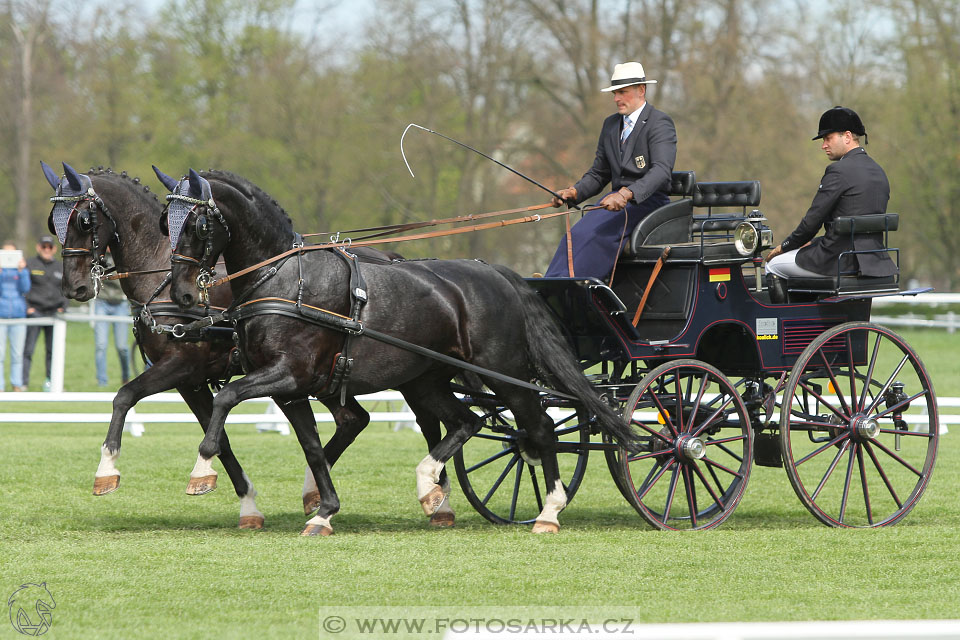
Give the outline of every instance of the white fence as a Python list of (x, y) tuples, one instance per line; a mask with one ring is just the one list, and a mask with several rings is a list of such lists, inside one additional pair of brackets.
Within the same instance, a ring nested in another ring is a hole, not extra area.
[[(177, 405), (178, 411), (152, 412), (138, 412), (133, 409), (128, 413), (124, 429), (136, 436), (144, 434), (146, 423), (195, 423), (196, 419), (177, 393), (168, 392), (149, 396), (138, 404), (142, 410), (144, 404), (157, 403)], [(403, 403), (402, 395), (394, 390), (359, 396), (360, 403), (369, 411), (371, 422), (393, 423), (395, 430), (405, 427), (417, 429), (414, 413)], [(289, 435), (289, 423), (274, 402), (267, 397), (244, 401), (241, 406), (257, 406), (258, 413), (231, 412), (227, 419), (227, 424), (254, 424), (259, 431), (277, 431), (285, 435)], [(0, 423), (110, 423), (112, 412), (80, 412), (75, 410), (68, 412), (46, 411), (0, 412)], [(115, 394), (111, 392), (73, 392), (59, 393), (22, 392), (3, 394), (3, 401), (35, 403), (39, 405), (54, 403), (69, 403), (73, 409), (81, 404), (101, 404), (112, 403)], [(937, 402), (941, 435), (948, 433), (948, 425), (960, 425), (960, 397), (938, 397)], [(333, 423), (333, 416), (319, 403), (314, 401), (314, 414), (318, 423)], [(927, 424), (924, 413), (910, 413), (902, 417), (910, 425)], [(552, 414), (563, 411), (551, 409)], [(648, 420), (654, 417), (644, 415)]]
[[(871, 313), (871, 321), (892, 327), (897, 326), (935, 328), (946, 329), (948, 333), (954, 333), (960, 326), (960, 314), (950, 311), (944, 314), (936, 314), (933, 318), (921, 317), (916, 317), (911, 314), (904, 316), (887, 316), (875, 313)], [(874, 311), (887, 305), (900, 304), (915, 306), (926, 306), (935, 308), (941, 305), (953, 305), (960, 304), (960, 294), (952, 293), (925, 293), (914, 296), (894, 296), (878, 297), (873, 300), (873, 307)]]

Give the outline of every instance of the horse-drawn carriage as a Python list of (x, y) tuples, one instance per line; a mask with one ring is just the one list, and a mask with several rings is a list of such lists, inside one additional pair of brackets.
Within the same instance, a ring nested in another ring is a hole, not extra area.
[[(752, 464), (785, 468), (799, 499), (820, 521), (832, 526), (881, 526), (896, 523), (916, 504), (930, 479), (938, 444), (937, 408), (932, 384), (919, 358), (901, 338), (882, 326), (869, 323), (872, 298), (900, 293), (898, 277), (866, 278), (847, 273), (785, 282), (785, 291), (771, 291), (762, 279), (761, 250), (771, 247), (772, 234), (759, 210), (759, 182), (696, 182), (693, 172), (673, 173), (672, 195), (680, 197), (642, 219), (626, 240), (610, 286), (593, 278), (531, 278), (527, 281), (547, 301), (565, 329), (589, 380), (627, 418), (644, 443), (641, 453), (628, 454), (609, 440), (600, 441), (588, 415), (577, 414), (564, 399), (543, 397), (556, 421), (565, 487), (571, 499), (581, 484), (590, 450), (601, 451), (621, 493), (651, 525), (664, 529), (703, 529), (718, 525), (734, 511), (747, 485)], [(484, 417), (487, 429), (470, 440), (454, 460), (460, 483), (472, 506), (493, 522), (531, 522), (542, 506), (536, 454), (493, 396), (467, 393), (466, 400)], [(838, 219), (844, 233), (882, 233), (887, 247), (888, 233), (897, 229), (897, 214)]]
[[(142, 302), (137, 320), (154, 366), (119, 391), (95, 486), (98, 496), (117, 489), (121, 426), (128, 408), (147, 394), (176, 385), (206, 431), (187, 493), (204, 493), (216, 485), (211, 459), (219, 454), (241, 500), (240, 526), (262, 527), (252, 484), (233, 455), (223, 429), (228, 410), (247, 397), (275, 397), (296, 431), (310, 468), (304, 493), (308, 535), (331, 533), (329, 518), (340, 509), (328, 470), (369, 419), (352, 395), (384, 388), (399, 388), (418, 417), (431, 453), (417, 466), (418, 497), (434, 523), (452, 524), (443, 467), (451, 455), (466, 498), (483, 516), (494, 522), (536, 522), (535, 531), (558, 531), (557, 515), (578, 490), (591, 449), (601, 451), (621, 493), (650, 524), (663, 529), (702, 529), (719, 525), (735, 510), (755, 464), (784, 467), (800, 500), (820, 521), (832, 526), (881, 526), (896, 523), (918, 502), (932, 473), (939, 436), (934, 390), (919, 358), (895, 333), (869, 322), (872, 297), (899, 293), (899, 277), (876, 279), (839, 272), (831, 277), (787, 281), (782, 292), (764, 286), (761, 252), (773, 239), (759, 211), (760, 188), (757, 182), (696, 183), (693, 173), (674, 173), (672, 192), (678, 198), (643, 219), (624, 244), (611, 284), (588, 278), (521, 278), (512, 272), (475, 261), (395, 261), (371, 255), (369, 266), (327, 246), (305, 246), (282, 207), (247, 180), (221, 171), (176, 180), (156, 171), (171, 194), (173, 214), (124, 175), (67, 171), (62, 181), (44, 164), (45, 175), (57, 194), (49, 223), (65, 246), (65, 287), (79, 300), (94, 296), (106, 247), (111, 246), (129, 298)], [(843, 232), (887, 234), (898, 227), (895, 213), (836, 220)], [(306, 398), (322, 397), (337, 417), (337, 434), (322, 448)], [(191, 322), (198, 296), (227, 281), (233, 293), (222, 308)], [(208, 337), (211, 325), (224, 318), (233, 324), (239, 355)], [(215, 383), (239, 361), (248, 375), (225, 385), (214, 400), (203, 382)], [(222, 254), (229, 276), (213, 281), (214, 262)], [(157, 253), (161, 229), (170, 234), (169, 251)], [(164, 324), (179, 315), (188, 326)], [(539, 376), (556, 390), (532, 383)], [(461, 368), (471, 373), (450, 382)]]

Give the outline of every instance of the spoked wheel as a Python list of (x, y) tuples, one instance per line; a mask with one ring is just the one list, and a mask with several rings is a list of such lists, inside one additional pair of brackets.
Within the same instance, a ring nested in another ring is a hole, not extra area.
[(832, 327), (809, 344), (796, 362), (784, 392), (780, 436), (785, 468), (795, 491), (808, 510), (824, 524), (839, 527), (877, 527), (895, 524), (916, 505), (929, 481), (935, 461), (939, 436), (934, 389), (919, 357), (899, 336), (884, 327), (857, 321)]
[(628, 499), (644, 519), (657, 528), (668, 530), (696, 530), (712, 528), (723, 522), (738, 505), (748, 482), (753, 456), (753, 438), (749, 417), (739, 392), (729, 380), (714, 367), (698, 360), (678, 360), (663, 364), (652, 370), (634, 390), (625, 408), (624, 417), (645, 443), (644, 450), (636, 454), (621, 454), (624, 475), (629, 489)]
[[(532, 524), (543, 509), (544, 501), (551, 488), (545, 485), (538, 451), (530, 445), (524, 432), (517, 428), (511, 413), (496, 401), (495, 395), (476, 394), (467, 400), (471, 405), (471, 409), (483, 417), (485, 427), (464, 444), (461, 450), (454, 455), (454, 463), (459, 483), (468, 501), (483, 517), (496, 524)], [(557, 457), (568, 505), (581, 484), (585, 471), (589, 452), (586, 447), (590, 437), (590, 426), (585, 414), (576, 412), (572, 409), (548, 409), (553, 420), (558, 441)]]

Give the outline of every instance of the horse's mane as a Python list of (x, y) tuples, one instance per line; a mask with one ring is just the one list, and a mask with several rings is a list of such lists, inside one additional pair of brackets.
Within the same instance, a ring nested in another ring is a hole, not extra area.
[(294, 223), (287, 213), (277, 201), (258, 186), (245, 178), (228, 171), (210, 169), (200, 174), (204, 177), (216, 179), (229, 185), (255, 201), (264, 208), (274, 209), (289, 226), (292, 231)]
[(100, 166), (96, 168), (91, 167), (86, 173), (92, 177), (108, 178), (113, 182), (117, 184), (124, 185), (128, 190), (139, 193), (149, 194), (153, 199), (159, 203), (160, 201), (156, 194), (152, 192), (149, 186), (142, 183), (139, 177), (130, 177), (126, 171), (116, 173), (112, 168)]

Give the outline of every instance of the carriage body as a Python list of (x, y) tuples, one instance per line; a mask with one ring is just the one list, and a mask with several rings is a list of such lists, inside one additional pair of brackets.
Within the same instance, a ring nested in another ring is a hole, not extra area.
[[(617, 407), (646, 443), (644, 452), (629, 455), (613, 443), (590, 441), (597, 430), (568, 411), (557, 418), (562, 450), (568, 452), (568, 494), (577, 490), (589, 450), (602, 450), (618, 488), (645, 520), (662, 529), (704, 529), (719, 525), (735, 508), (745, 490), (752, 463), (785, 468), (796, 494), (813, 515), (829, 526), (870, 527), (896, 523), (918, 502), (932, 471), (939, 437), (934, 389), (918, 356), (892, 331), (869, 322), (873, 297), (919, 293), (927, 289), (900, 291), (899, 277), (865, 278), (839, 270), (834, 276), (786, 282), (785, 291), (772, 291), (763, 276), (761, 251), (774, 245), (772, 234), (759, 210), (760, 187), (758, 182), (696, 183), (693, 172), (676, 172), (671, 193), (680, 198), (649, 214), (625, 240), (611, 283), (591, 278), (528, 278), (528, 282), (554, 312), (595, 389)], [(885, 246), (900, 220), (894, 213), (840, 221), (851, 233), (884, 231)], [(491, 517), (489, 505), (499, 483), (473, 505), (493, 521), (512, 521), (518, 498), (523, 455), (519, 452), (509, 518)], [(469, 497), (469, 467), (459, 460), (458, 475)], [(499, 423), (500, 437), (524, 439)], [(566, 403), (547, 396), (543, 402), (562, 408)], [(535, 468), (527, 464), (535, 485)]]

